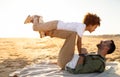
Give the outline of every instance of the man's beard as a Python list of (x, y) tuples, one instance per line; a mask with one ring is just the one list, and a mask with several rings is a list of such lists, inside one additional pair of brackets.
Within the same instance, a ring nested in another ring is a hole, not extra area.
[(101, 48), (101, 44), (97, 44), (98, 49)]
[(101, 47), (102, 41), (98, 44), (97, 45), (97, 46), (99, 50), (102, 46)]
[(97, 44), (98, 52), (96, 53), (100, 53), (101, 52), (101, 48), (102, 48), (101, 44)]

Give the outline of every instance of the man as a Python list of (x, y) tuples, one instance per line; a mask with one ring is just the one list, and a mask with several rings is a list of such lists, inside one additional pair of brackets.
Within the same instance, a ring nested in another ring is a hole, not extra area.
[[(105, 67), (105, 56), (108, 54), (110, 54), (114, 52), (115, 48), (116, 48), (113, 40), (108, 40), (104, 41), (101, 41), (98, 45), (97, 43), (97, 47), (98, 49), (97, 54), (92, 55), (88, 54), (84, 54), (84, 52), (82, 55), (82, 53), (78, 55), (74, 55), (73, 58), (74, 59), (70, 59), (72, 60), (66, 64), (65, 69), (71, 73), (77, 74), (80, 73), (87, 73), (100, 72), (100, 73), (104, 71)], [(71, 55), (73, 55), (72, 53)]]

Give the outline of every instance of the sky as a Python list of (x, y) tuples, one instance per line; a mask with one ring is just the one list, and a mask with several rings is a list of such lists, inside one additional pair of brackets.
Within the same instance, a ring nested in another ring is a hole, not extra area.
[(84, 15), (88, 13), (88, 12), (96, 14), (101, 18), (101, 25), (95, 31), (91, 33), (87, 32), (84, 33), (84, 35), (95, 35), (112, 34), (120, 34), (120, 0), (0, 0), (0, 38), (7, 37), (39, 37), (39, 36), (38, 32), (33, 31), (32, 28), (32, 24), (24, 24), (24, 22), (25, 18), (29, 15), (35, 15), (35, 14), (43, 16), (44, 21), (59, 20), (70, 22), (78, 22), (82, 23), (84, 16)]

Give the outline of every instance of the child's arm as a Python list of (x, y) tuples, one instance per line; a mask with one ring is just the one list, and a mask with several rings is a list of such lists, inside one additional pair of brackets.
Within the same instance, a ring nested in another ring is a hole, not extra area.
[(81, 54), (81, 48), (82, 42), (82, 38), (78, 36), (77, 43), (78, 53)]

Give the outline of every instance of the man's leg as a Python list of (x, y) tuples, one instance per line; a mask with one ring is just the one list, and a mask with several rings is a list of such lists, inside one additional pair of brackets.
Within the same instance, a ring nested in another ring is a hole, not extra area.
[(54, 30), (53, 32), (52, 30), (50, 36), (53, 37), (57, 37), (66, 39), (64, 44), (61, 49), (58, 56), (58, 65), (63, 69), (64, 69), (66, 64), (73, 58), (75, 47), (76, 33), (76, 32), (69, 31), (59, 30)]
[(75, 44), (76, 36), (76, 32), (61, 30), (54, 30), (57, 29), (57, 25), (58, 21), (53, 21), (44, 23), (40, 23), (36, 22), (38, 19), (35, 19), (35, 22), (33, 22), (34, 25), (33, 28), (34, 29), (37, 31), (41, 31), (39, 30), (45, 31), (46, 35), (53, 37), (57, 37), (66, 39), (64, 44), (59, 53), (58, 58), (58, 65), (63, 69), (64, 69), (66, 64), (71, 60), (74, 54)]

